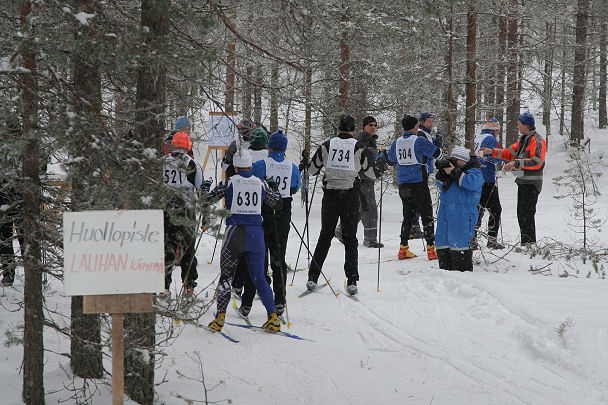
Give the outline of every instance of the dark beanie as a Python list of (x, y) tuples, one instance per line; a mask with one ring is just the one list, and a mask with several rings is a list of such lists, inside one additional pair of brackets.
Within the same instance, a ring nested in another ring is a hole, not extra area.
[(354, 132), (355, 130), (355, 118), (348, 114), (342, 114), (340, 118), (339, 129), (339, 131), (348, 132)]
[(374, 116), (369, 115), (371, 116), (366, 116), (363, 120), (363, 127), (365, 127), (367, 125), (372, 122), (377, 123), (377, 121)]
[(414, 117), (410, 115), (406, 114), (405, 114), (402, 119), (402, 126), (404, 131), (408, 131), (415, 127), (418, 122), (418, 120)]

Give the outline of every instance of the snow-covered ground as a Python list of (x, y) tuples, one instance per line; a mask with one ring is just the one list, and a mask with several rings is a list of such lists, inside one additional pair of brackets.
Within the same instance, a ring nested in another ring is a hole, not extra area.
[[(260, 404), (414, 404), (452, 405), (463, 404), (608, 404), (608, 303), (605, 283), (589, 264), (578, 260), (569, 263), (559, 257), (533, 258), (521, 251), (475, 252), (476, 263), (474, 273), (447, 272), (438, 269), (437, 261), (428, 261), (421, 241), (413, 241), (412, 248), (419, 257), (406, 261), (382, 261), (378, 288), (377, 250), (359, 247), (359, 302), (344, 295), (343, 246), (335, 239), (323, 270), (337, 292), (343, 292), (336, 298), (328, 287), (302, 298), (295, 297), (305, 289), (306, 272), (297, 272), (292, 286), (287, 287), (290, 326), (282, 329), (313, 341), (302, 341), (226, 325), (224, 331), (241, 342), (232, 343), (217, 335), (184, 323), (177, 326), (179, 337), (159, 350), (163, 351), (156, 374), (158, 395), (158, 403), (186, 404), (185, 398), (204, 403), (206, 392), (208, 403)], [(568, 226), (567, 201), (554, 199), (555, 189), (551, 179), (565, 171), (567, 155), (561, 138), (553, 136), (547, 156), (544, 187), (540, 195), (536, 219), (539, 245), (558, 239), (573, 244)], [(63, 387), (71, 383), (68, 358), (55, 354), (69, 352), (69, 342), (50, 329), (45, 331), (45, 385), (48, 403), (56, 403), (71, 396)], [(1, 404), (20, 404), (22, 346), (0, 348)], [(396, 190), (388, 189), (384, 200), (382, 260), (397, 256), (402, 207)], [(503, 214), (502, 238), (509, 245), (519, 240), (516, 212), (516, 187), (510, 174), (499, 179)], [(199, 287), (214, 281), (220, 271), (217, 251), (213, 264), (209, 265), (214, 239), (205, 235), (197, 254), (199, 261)], [(23, 313), (11, 303), (18, 301), (20, 292), (7, 287), (0, 298), (3, 306), (0, 327), (2, 333), (23, 319)], [(608, 147), (608, 132), (588, 128), (594, 158), (599, 158)], [(48, 305), (68, 315), (70, 302), (58, 284), (47, 299)], [(315, 197), (310, 218), (312, 250), (320, 227), (320, 188)], [(292, 229), (286, 262), (294, 265), (300, 240)], [(263, 306), (256, 300), (250, 319), (259, 326), (267, 319)], [(109, 387), (101, 386), (91, 403), (104, 404), (112, 402)], [(294, 223), (302, 231), (304, 223), (304, 209), (294, 201)], [(596, 207), (603, 218), (608, 217), (608, 197), (602, 195)], [(242, 323), (231, 309), (227, 315), (228, 321)], [(607, 235), (595, 233), (601, 244), (608, 245)], [(20, 273), (15, 287), (22, 291), (24, 274)], [(201, 382), (201, 366), (194, 351), (201, 355), (205, 386)], [(598, 179), (602, 190), (608, 185), (608, 177)], [(213, 317), (209, 312), (200, 319), (206, 325)], [(566, 270), (571, 277), (560, 277)]]

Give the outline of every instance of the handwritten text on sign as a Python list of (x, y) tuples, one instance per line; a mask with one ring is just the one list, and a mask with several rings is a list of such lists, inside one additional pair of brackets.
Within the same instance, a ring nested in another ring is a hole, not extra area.
[(92, 295), (146, 293), (158, 292), (164, 290), (164, 249), (163, 216), (162, 210), (128, 210), (124, 211), (100, 211), (66, 212), (63, 216), (64, 262), (64, 276), (66, 295)]

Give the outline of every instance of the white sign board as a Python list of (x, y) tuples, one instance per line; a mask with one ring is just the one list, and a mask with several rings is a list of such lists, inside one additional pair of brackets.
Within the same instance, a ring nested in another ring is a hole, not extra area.
[(163, 291), (165, 280), (163, 210), (109, 210), (102, 211), (64, 212), (63, 217), (64, 270), (64, 282), (66, 295), (89, 295), (154, 293)]
[(209, 115), (209, 135), (208, 146), (229, 146), (232, 141), (236, 139), (237, 129), (238, 117), (229, 113), (215, 113), (211, 112)]

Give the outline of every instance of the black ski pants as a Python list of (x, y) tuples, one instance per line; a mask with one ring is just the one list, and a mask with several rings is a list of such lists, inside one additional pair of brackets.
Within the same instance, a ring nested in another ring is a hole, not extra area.
[(359, 205), (360, 203), (358, 187), (345, 190), (340, 190), (324, 189), (324, 193), (322, 201), (321, 218), (321, 229), (318, 241), (313, 256), (308, 275), (308, 279), (317, 282), (323, 265), (335, 234), (335, 230), (339, 219), (342, 227), (342, 236), (344, 241), (345, 251), (345, 260), (344, 269), (347, 279), (355, 281), (359, 280), (358, 268), (358, 253), (357, 228), (360, 217)]
[(536, 243), (535, 219), (536, 207), (538, 199), (539, 193), (538, 189), (533, 184), (518, 184), (517, 214), (521, 238), (521, 244)]
[(399, 185), (399, 194), (402, 201), (403, 213), (403, 219), (401, 229), (401, 245), (407, 246), (412, 226), (412, 220), (415, 212), (418, 211), (421, 215), (425, 238), (428, 245), (434, 245), (434, 221), (432, 207), (432, 201), (428, 184), (425, 180), (424, 182), (415, 183), (405, 183)]
[(482, 192), (480, 200), (478, 222), (476, 228), (477, 230), (481, 225), (482, 221), (486, 208), (489, 212), (488, 227), (488, 236), (496, 238), (500, 227), (502, 209), (499, 196), (498, 183), (484, 183), (482, 187)]
[[(197, 285), (196, 281), (198, 277), (197, 268), (197, 259), (195, 253), (195, 231), (194, 227), (183, 224), (183, 220), (172, 222), (169, 215), (165, 210), (164, 215), (165, 260), (165, 288), (169, 289), (172, 279), (171, 275), (177, 254), (178, 261), (181, 268), (181, 279), (185, 289), (192, 289)], [(185, 215), (187, 219), (194, 220), (194, 214), (186, 211)]]

